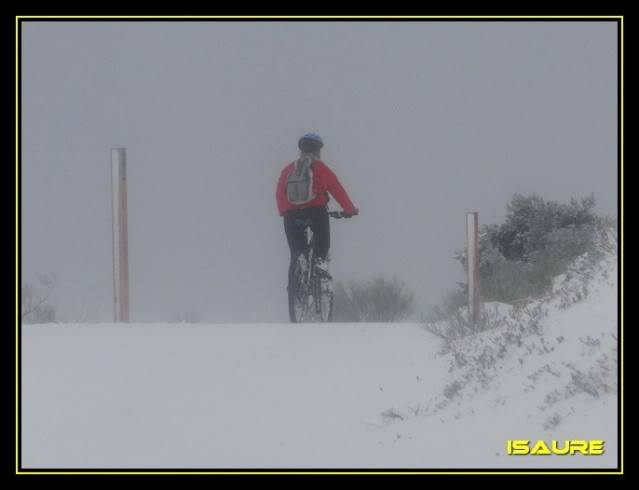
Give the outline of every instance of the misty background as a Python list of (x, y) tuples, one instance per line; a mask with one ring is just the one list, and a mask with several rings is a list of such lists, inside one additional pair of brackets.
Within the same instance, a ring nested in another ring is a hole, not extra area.
[(331, 222), (331, 268), (335, 280), (358, 280), (380, 275), (399, 278), (415, 293), (416, 315), (425, 311), (464, 276), (452, 253), (465, 245), (465, 212), (479, 211), (481, 224), (501, 222), (513, 193), (537, 193), (547, 199), (562, 201), (595, 193), (598, 213), (617, 217), (617, 25), (610, 22), (22, 22), (22, 195), (22, 282), (34, 281), (40, 274), (55, 274), (58, 280), (51, 301), (64, 321), (112, 321), (110, 149), (126, 146), (128, 161), (129, 248), (132, 321), (169, 321), (186, 312), (210, 322), (288, 322), (286, 279), (289, 253), (275, 201), (275, 184), (282, 167), (297, 156), (297, 140), (304, 132), (318, 131), (326, 141), (321, 158), (335, 171), (361, 214), (355, 218)]

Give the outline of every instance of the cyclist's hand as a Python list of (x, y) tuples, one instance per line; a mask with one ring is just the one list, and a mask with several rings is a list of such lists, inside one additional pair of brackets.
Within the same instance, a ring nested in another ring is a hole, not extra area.
[(359, 214), (359, 212), (358, 208), (354, 208), (352, 212), (347, 212), (345, 211), (341, 214), (343, 214), (344, 218), (350, 218)]

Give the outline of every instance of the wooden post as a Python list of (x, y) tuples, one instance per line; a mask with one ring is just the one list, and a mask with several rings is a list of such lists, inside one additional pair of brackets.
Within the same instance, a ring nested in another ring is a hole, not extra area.
[(479, 267), (479, 244), (478, 221), (478, 212), (467, 212), (467, 258), (468, 280), (468, 294), (469, 318), (476, 324), (479, 320), (480, 312)]
[(112, 217), (113, 223), (113, 263), (114, 285), (114, 322), (129, 322), (129, 282), (128, 259), (128, 232), (127, 199), (126, 164), (126, 148), (116, 148), (111, 150)]

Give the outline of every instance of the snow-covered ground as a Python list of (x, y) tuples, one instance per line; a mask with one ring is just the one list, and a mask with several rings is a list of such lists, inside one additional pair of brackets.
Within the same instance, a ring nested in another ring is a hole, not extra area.
[[(579, 268), (555, 280), (555, 295), (519, 310), (495, 303), (485, 307), (496, 328), (448, 344), (419, 324), (129, 324), (80, 324), (24, 325), (22, 333), (22, 459), (24, 468), (300, 468), (614, 468), (617, 463), (617, 291), (616, 254), (607, 254), (593, 266)], [(603, 456), (507, 456), (504, 449), (508, 439), (602, 439), (607, 445)]]

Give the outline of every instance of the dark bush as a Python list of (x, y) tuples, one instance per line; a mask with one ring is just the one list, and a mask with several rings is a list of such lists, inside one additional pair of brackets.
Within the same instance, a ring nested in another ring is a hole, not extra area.
[[(591, 196), (578, 200), (573, 198), (567, 205), (545, 200), (536, 194), (525, 196), (516, 193), (507, 207), (505, 222), (500, 225), (486, 225), (481, 228), (480, 239), (480, 276), (482, 301), (499, 301), (513, 304), (542, 295), (551, 287), (553, 277), (564, 272), (570, 262), (590, 249), (596, 233), (601, 227), (602, 220), (594, 214), (595, 198)], [(466, 250), (456, 252), (456, 258), (466, 271)]]

